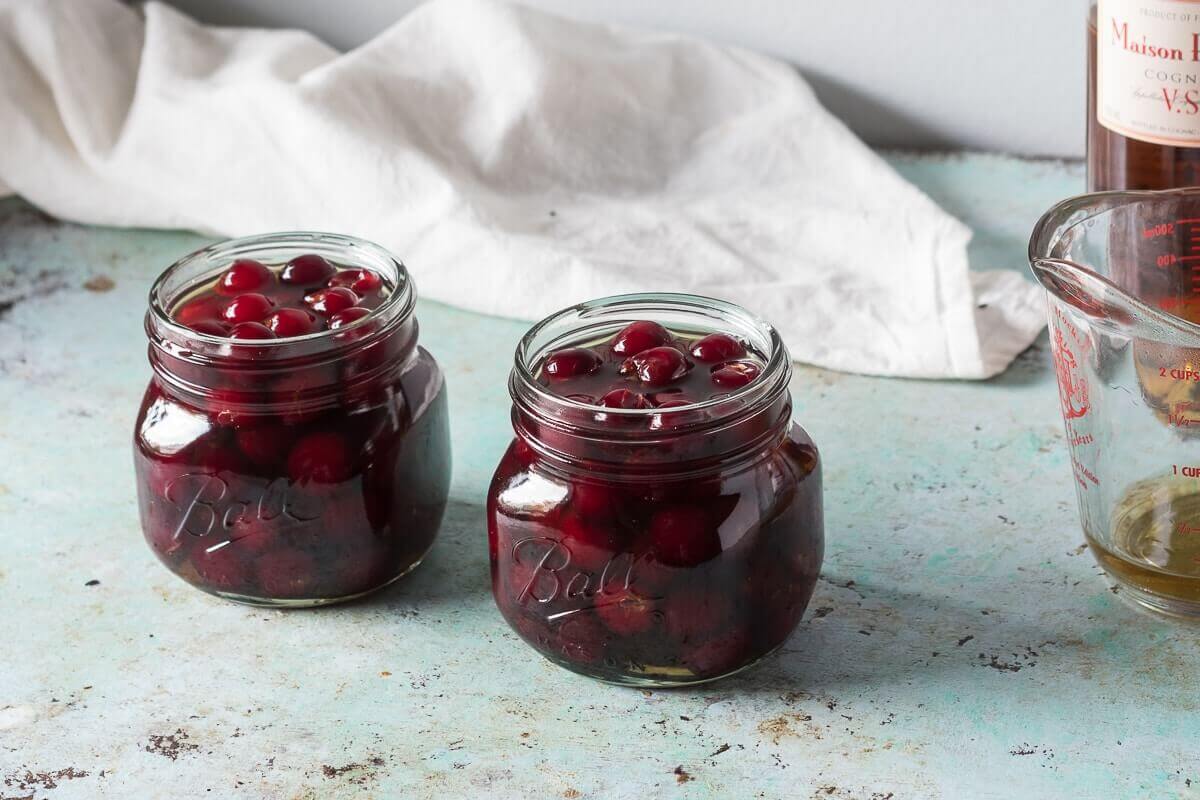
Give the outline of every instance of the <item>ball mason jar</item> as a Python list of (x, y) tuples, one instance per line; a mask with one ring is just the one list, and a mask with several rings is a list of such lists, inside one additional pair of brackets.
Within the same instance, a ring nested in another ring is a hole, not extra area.
[[(404, 266), (378, 245), (349, 237), (314, 233), (283, 233), (221, 242), (187, 256), (166, 270), (151, 290), (145, 322), (153, 374), (136, 418), (134, 452), (140, 516), (145, 538), (161, 562), (194, 587), (225, 598), (253, 605), (304, 607), (350, 600), (384, 587), (417, 566), (434, 541), (445, 507), (451, 473), (446, 391), (440, 367), (418, 341), (415, 288)], [(338, 265), (374, 271), (390, 289), (378, 307), (353, 325), (286, 339), (236, 340), (195, 332), (172, 319), (172, 312), (237, 258), (277, 265), (301, 254), (317, 254)]]
[[(602, 681), (637, 686), (677, 686), (713, 680), (749, 667), (780, 646), (799, 623), (817, 582), (824, 545), (820, 461), (814, 442), (791, 418), (790, 358), (775, 329), (730, 303), (687, 295), (645, 294), (595, 300), (557, 313), (532, 328), (518, 346), (510, 381), (515, 437), (496, 470), (487, 501), (493, 594), (502, 615), (523, 640), (555, 664)], [(634, 320), (653, 320), (673, 331), (702, 334), (718, 331), (735, 335), (764, 357), (764, 369), (757, 380), (722, 397), (669, 410), (597, 408), (553, 393), (538, 381), (539, 364), (550, 351), (605, 339)]]

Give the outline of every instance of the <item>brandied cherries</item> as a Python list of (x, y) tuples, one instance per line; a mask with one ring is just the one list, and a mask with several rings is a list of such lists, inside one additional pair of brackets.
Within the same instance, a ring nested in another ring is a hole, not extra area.
[(388, 292), (380, 275), (372, 270), (360, 268), (339, 268), (321, 255), (306, 252), (273, 269), (256, 259), (239, 258), (227, 266), (209, 287), (193, 293), (172, 311), (175, 320), (199, 333), (241, 339), (293, 338), (342, 326), (363, 317), (382, 303)]
[(384, 586), (417, 565), (434, 540), (446, 502), (449, 477), (449, 441), (443, 378), (431, 355), (417, 345), (413, 286), (402, 265), (371, 243), (327, 234), (282, 234), (223, 243), (185, 258), (165, 273), (154, 287), (147, 321), (153, 377), (144, 398), (135, 429), (135, 455), (142, 526), (149, 545), (171, 570), (196, 587), (227, 598), (258, 605), (301, 606), (344, 601)]
[[(597, 679), (623, 684), (669, 686), (703, 682), (737, 672), (779, 647), (799, 623), (815, 585), (824, 550), (819, 454), (808, 435), (790, 420), (789, 357), (773, 328), (725, 302), (675, 295), (641, 295), (585, 303), (544, 320), (522, 341), (512, 379), (516, 436), (496, 471), (487, 500), (494, 597), (504, 617), (525, 641), (555, 663)], [(628, 322), (641, 303), (647, 317)]]
[(761, 359), (748, 351), (745, 343), (729, 333), (695, 334), (673, 333), (658, 322), (639, 320), (625, 325), (607, 341), (589, 346), (574, 345), (556, 349), (546, 355), (540, 366), (539, 381), (553, 391), (576, 401), (609, 408), (638, 409), (660, 408), (668, 410), (708, 400), (748, 384), (762, 373)]

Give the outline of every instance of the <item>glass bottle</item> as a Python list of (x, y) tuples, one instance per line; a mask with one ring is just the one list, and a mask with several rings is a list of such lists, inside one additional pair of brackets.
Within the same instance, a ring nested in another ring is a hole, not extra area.
[(1088, 183), (1090, 191), (1134, 189), (1154, 190), (1200, 185), (1200, 0), (1097, 0), (1090, 10), (1088, 29), (1088, 112), (1087, 145)]

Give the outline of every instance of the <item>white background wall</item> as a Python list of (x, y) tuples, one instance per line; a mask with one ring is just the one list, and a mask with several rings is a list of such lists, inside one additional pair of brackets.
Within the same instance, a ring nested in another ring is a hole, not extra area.
[[(525, 0), (528, 4), (578, 18), (690, 33), (775, 55), (798, 66), (830, 108), (872, 144), (920, 148), (968, 148), (1032, 155), (1079, 156), (1083, 150), (1085, 111), (1085, 27), (1089, 0), (732, 0)], [(189, 14), (215, 24), (306, 27), (337, 47), (347, 49), (374, 35), (420, 2), (411, 0), (169, 0)]]

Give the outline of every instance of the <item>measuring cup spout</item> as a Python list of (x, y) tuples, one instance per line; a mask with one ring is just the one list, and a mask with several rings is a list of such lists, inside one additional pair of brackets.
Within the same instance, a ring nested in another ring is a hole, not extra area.
[(1133, 191), (1096, 193), (1065, 200), (1046, 213), (1036, 226), (1029, 244), (1029, 261), (1035, 277), (1052, 297), (1083, 315), (1090, 326), (1131, 337), (1200, 347), (1200, 325), (1168, 311), (1191, 306), (1193, 297), (1200, 297), (1200, 287), (1184, 288), (1183, 279), (1195, 273), (1190, 264), (1200, 262), (1200, 258), (1200, 188), (1162, 192)]
[(1144, 307), (1140, 302), (1093, 271), (1070, 262), (1051, 259), (1039, 259), (1030, 263), (1036, 279), (1050, 294), (1084, 314), (1093, 324), (1108, 328), (1119, 328), (1123, 332), (1131, 335)]

